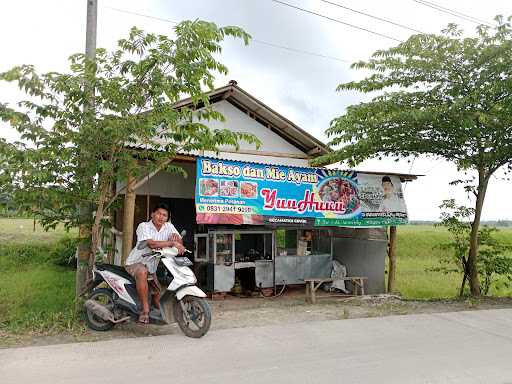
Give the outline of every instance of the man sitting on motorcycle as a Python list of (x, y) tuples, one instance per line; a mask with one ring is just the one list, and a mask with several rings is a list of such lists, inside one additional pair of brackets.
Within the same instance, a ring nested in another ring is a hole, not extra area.
[[(180, 235), (172, 223), (168, 222), (170, 215), (170, 210), (166, 203), (160, 203), (152, 211), (150, 221), (140, 223), (136, 232), (137, 238), (137, 242), (146, 241), (149, 248), (153, 249), (157, 249), (169, 247), (176, 247), (179, 254), (183, 254), (185, 249)], [(140, 252), (136, 252), (135, 247), (127, 258), (125, 268), (129, 274), (135, 278), (138, 295), (142, 304), (142, 311), (139, 316), (139, 322), (145, 324), (149, 324), (148, 279), (148, 269)], [(158, 310), (160, 307), (159, 301), (160, 293), (160, 288), (155, 274), (153, 274), (153, 279), (151, 282), (151, 290), (153, 303)]]

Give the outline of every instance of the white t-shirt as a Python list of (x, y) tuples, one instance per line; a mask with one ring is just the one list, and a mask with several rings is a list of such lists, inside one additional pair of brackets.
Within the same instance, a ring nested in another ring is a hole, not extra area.
[[(150, 221), (140, 223), (136, 231), (137, 239), (137, 243), (146, 240), (165, 241), (169, 240), (171, 234), (177, 234), (181, 238), (179, 233), (174, 226), (174, 225), (169, 222), (164, 223), (160, 229), (161, 230), (157, 230), (151, 219)], [(135, 252), (136, 246), (131, 252), (128, 257), (125, 264), (128, 265), (134, 264), (141, 261), (142, 257), (139, 252)]]
[(405, 204), (395, 195), (392, 196), (394, 197), (387, 199), (383, 199), (381, 203), (379, 208), (379, 212), (405, 212)]

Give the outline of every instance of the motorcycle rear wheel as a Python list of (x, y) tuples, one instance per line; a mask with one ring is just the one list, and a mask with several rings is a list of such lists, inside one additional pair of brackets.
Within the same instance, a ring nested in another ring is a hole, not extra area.
[(199, 338), (205, 335), (209, 330), (211, 323), (211, 312), (208, 303), (202, 298), (191, 296), (185, 296), (181, 301), (185, 309), (182, 306), (179, 300), (175, 306), (175, 318), (180, 328), (186, 336), (194, 338)]
[[(87, 309), (86, 311), (85, 321), (88, 327), (93, 330), (98, 331), (107, 331), (113, 328), (115, 324), (109, 321), (104, 320)], [(98, 303), (103, 305), (113, 311), (114, 305), (113, 293), (112, 290), (105, 288), (99, 288), (92, 291), (88, 298), (88, 299), (98, 301)]]

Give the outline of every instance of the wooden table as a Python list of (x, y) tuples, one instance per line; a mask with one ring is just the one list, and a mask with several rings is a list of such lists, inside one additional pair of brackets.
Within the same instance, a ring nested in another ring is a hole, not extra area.
[[(314, 304), (316, 303), (316, 290), (324, 283), (333, 282), (333, 278), (309, 278), (304, 280), (306, 284), (306, 301)], [(365, 282), (369, 278), (365, 277), (346, 277), (344, 278), (336, 279), (339, 280), (349, 281), (353, 284), (354, 290), (353, 294), (357, 295), (359, 290), (360, 295), (365, 295)]]

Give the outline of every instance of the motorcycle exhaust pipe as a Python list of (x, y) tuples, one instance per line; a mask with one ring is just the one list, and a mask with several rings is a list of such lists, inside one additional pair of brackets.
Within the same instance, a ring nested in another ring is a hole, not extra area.
[(109, 321), (115, 324), (122, 323), (122, 322), (130, 320), (130, 316), (123, 317), (122, 319), (116, 320), (113, 313), (108, 308), (94, 300), (87, 300), (85, 303), (85, 307), (90, 311), (105, 321)]
[(85, 303), (85, 306), (89, 311), (93, 313), (99, 317), (103, 320), (108, 321), (115, 322), (114, 316), (112, 312), (107, 308), (103, 305), (93, 300), (88, 299)]
[(127, 316), (118, 320), (114, 319), (114, 314), (107, 308), (103, 305), (93, 300), (88, 299), (85, 303), (85, 307), (90, 311), (102, 319), (117, 324), (125, 321), (130, 320), (130, 316)]

